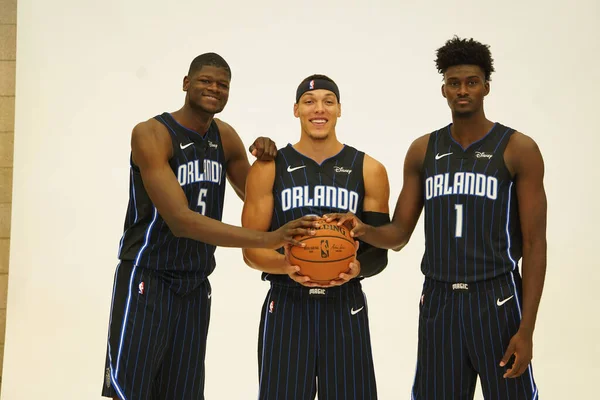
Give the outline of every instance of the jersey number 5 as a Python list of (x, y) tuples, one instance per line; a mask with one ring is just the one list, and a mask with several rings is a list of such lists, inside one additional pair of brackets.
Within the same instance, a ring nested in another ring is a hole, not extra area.
[(461, 204), (455, 204), (456, 215), (456, 219), (455, 236), (456, 238), (462, 237), (463, 217), (463, 205)]
[(198, 207), (200, 207), (200, 213), (203, 215), (205, 215), (206, 208), (205, 197), (206, 199), (207, 190), (209, 189), (205, 188), (201, 188), (199, 193), (198, 200)]

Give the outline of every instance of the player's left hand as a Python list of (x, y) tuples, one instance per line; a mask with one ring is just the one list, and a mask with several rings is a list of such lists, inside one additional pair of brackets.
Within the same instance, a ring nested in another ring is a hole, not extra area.
[[(317, 287), (327, 288), (336, 286), (340, 286), (346, 283), (355, 278), (360, 274), (361, 268), (360, 263), (355, 256), (354, 260), (350, 262), (348, 271), (344, 273), (340, 273), (340, 275), (335, 279), (329, 282), (329, 284), (322, 285), (322, 284)], [(359, 242), (355, 240), (355, 255), (358, 250), (359, 246)]]
[(505, 378), (516, 378), (523, 374), (530, 364), (532, 357), (533, 342), (532, 335), (519, 330), (511, 339), (503, 358), (500, 363), (501, 368), (502, 367), (506, 366), (512, 356), (515, 356), (513, 364), (506, 372), (503, 376)]
[(276, 145), (274, 141), (267, 137), (258, 137), (254, 142), (249, 148), (249, 152), (259, 160), (262, 161), (271, 161), (275, 159), (277, 154), (277, 149)]

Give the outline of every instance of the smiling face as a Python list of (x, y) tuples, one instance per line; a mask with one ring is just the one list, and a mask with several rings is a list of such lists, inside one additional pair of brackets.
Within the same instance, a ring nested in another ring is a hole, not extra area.
[(341, 116), (341, 105), (338, 101), (336, 96), (332, 91), (321, 89), (305, 92), (294, 106), (294, 116), (300, 119), (302, 133), (308, 135), (308, 137), (314, 140), (326, 140), (331, 134), (335, 134), (335, 127), (337, 122), (337, 118)]
[(211, 114), (216, 114), (222, 111), (227, 103), (229, 94), (230, 76), (229, 72), (223, 68), (212, 66), (203, 66), (200, 70), (196, 71), (193, 75), (184, 77), (183, 89), (187, 92), (186, 101), (192, 109), (194, 109)]
[(485, 80), (485, 76), (484, 72), (479, 66), (473, 65), (456, 65), (448, 68), (444, 74), (444, 83), (442, 86), (442, 95), (446, 98), (453, 115), (459, 117), (467, 117), (477, 113), (483, 110), (483, 102), (484, 98), (490, 91), (489, 82)]

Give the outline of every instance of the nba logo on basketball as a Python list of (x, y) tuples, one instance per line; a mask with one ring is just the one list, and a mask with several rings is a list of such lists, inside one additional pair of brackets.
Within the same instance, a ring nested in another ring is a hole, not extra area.
[(311, 80), (309, 83), (309, 89), (312, 89), (310, 90), (314, 89), (314, 80)]
[(139, 294), (143, 295), (144, 293), (144, 282), (140, 282), (139, 287), (138, 285), (139, 293)]
[(274, 301), (271, 301), (270, 305), (269, 306), (269, 313), (273, 313), (274, 307)]
[(321, 240), (321, 258), (328, 258), (329, 256), (329, 245), (328, 240)]

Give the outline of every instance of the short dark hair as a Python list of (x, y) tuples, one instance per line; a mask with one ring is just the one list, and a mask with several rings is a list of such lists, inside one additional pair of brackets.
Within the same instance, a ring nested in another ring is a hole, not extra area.
[(201, 70), (205, 66), (212, 66), (225, 69), (228, 73), (231, 80), (231, 70), (228, 64), (223, 57), (215, 53), (210, 53), (205, 53), (198, 56), (191, 62), (188, 73), (188, 77), (194, 75), (197, 71)]
[(446, 42), (444, 46), (440, 47), (436, 52), (437, 57), (435, 61), (439, 73), (444, 74), (448, 68), (458, 65), (478, 65), (484, 72), (486, 81), (491, 81), (491, 73), (495, 71), (493, 65), (493, 60), (488, 45), (483, 44), (473, 39), (462, 39), (457, 36), (455, 36)]

